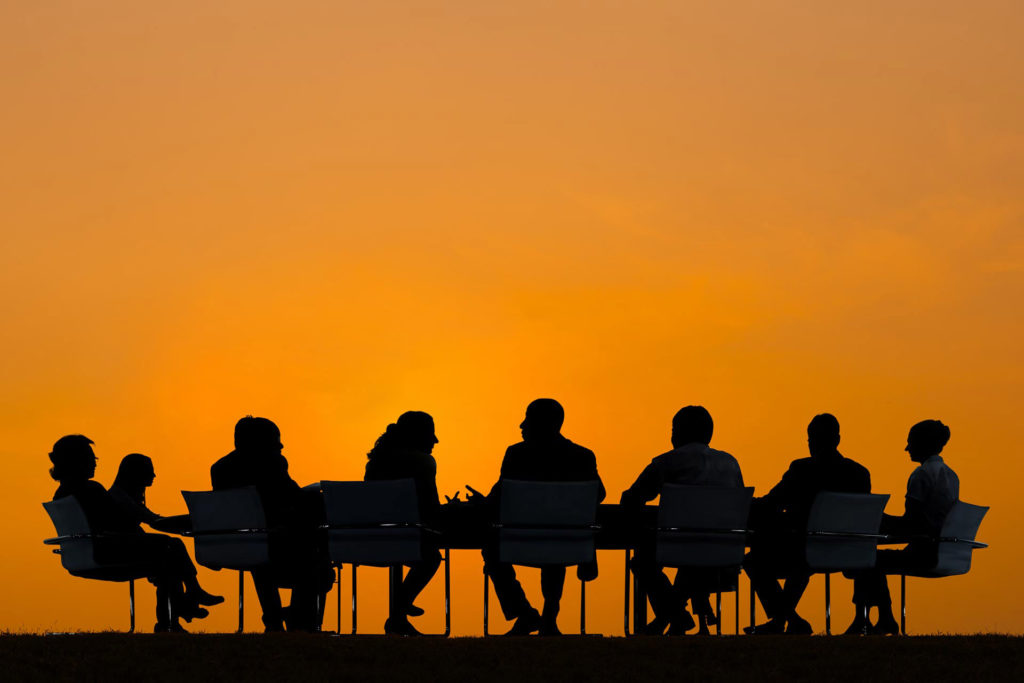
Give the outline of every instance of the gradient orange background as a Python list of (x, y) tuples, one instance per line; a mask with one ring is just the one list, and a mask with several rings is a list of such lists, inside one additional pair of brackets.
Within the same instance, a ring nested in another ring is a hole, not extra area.
[[(437, 419), (440, 490), (490, 486), (530, 399), (554, 396), (567, 408), (566, 435), (594, 450), (612, 500), (668, 442), (670, 417), (682, 405), (701, 402), (717, 420), (713, 445), (734, 453), (760, 495), (806, 450), (804, 426), (815, 413), (831, 410), (843, 424), (842, 451), (870, 468), (875, 490), (893, 494), (888, 512), (899, 514), (911, 464), (902, 450), (908, 427), (922, 418), (941, 418), (953, 429), (945, 460), (960, 474), (963, 500), (993, 506), (979, 536), (990, 544), (967, 577), (910, 582), (911, 632), (1023, 631), (1020, 432), (1024, 213), (1024, 13), (1019, 2), (730, 2), (181, 2), (161, 5), (124, 1), (5, 3), (0, 10), (0, 230), (0, 311), (0, 458), (5, 470), (1, 630), (123, 629), (128, 616), (124, 586), (70, 578), (41, 540), (54, 534), (40, 503), (53, 495), (46, 454), (59, 435), (81, 432), (96, 440), (99, 480), (109, 486), (121, 455), (137, 450), (153, 456), (158, 476), (148, 500), (159, 513), (184, 512), (179, 489), (207, 489), (209, 464), (230, 450), (233, 422), (248, 412), (277, 420), (296, 480), (361, 479), (366, 452), (386, 425), (405, 409), (427, 410)], [(601, 577), (588, 594), (590, 631), (621, 634), (622, 554), (601, 553)], [(479, 554), (454, 553), (454, 633), (480, 633), (481, 581)], [(233, 630), (235, 574), (200, 570), (204, 585), (229, 597), (200, 627)], [(379, 631), (383, 618), (384, 571), (361, 575), (361, 628)], [(441, 627), (441, 582), (437, 579), (421, 599), (424, 630)], [(814, 579), (800, 612), (823, 629), (821, 577)], [(840, 580), (833, 607), (837, 626), (852, 617), (848, 584)], [(575, 629), (578, 587), (570, 580), (563, 603), (563, 630)], [(153, 595), (141, 589), (140, 629), (151, 624)], [(258, 628), (258, 608), (250, 588), (248, 627)], [(539, 601), (535, 570), (527, 570), (527, 591)]]

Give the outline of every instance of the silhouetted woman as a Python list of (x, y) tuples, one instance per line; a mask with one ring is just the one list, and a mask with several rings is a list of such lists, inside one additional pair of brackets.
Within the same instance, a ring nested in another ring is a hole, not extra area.
[[(364, 480), (378, 480), (413, 479), (415, 483), (421, 523), (428, 523), (438, 515), (440, 504), (436, 484), (436, 462), (431, 453), (438, 440), (435, 434), (433, 418), (425, 412), (409, 411), (401, 415), (377, 440), (369, 453)], [(441, 555), (436, 547), (424, 547), (422, 562), (411, 565), (391, 606), (391, 612), (385, 624), (385, 633), (401, 635), (420, 635), (406, 617), (423, 615), (423, 611), (412, 603), (435, 574), (441, 562)]]
[(208, 594), (200, 588), (196, 579), (196, 571), (181, 540), (162, 535), (143, 532), (135, 516), (126, 513), (111, 494), (99, 483), (93, 480), (97, 459), (91, 447), (92, 441), (83, 435), (69, 435), (57, 440), (49, 457), (53, 465), (49, 474), (60, 484), (52, 499), (74, 496), (83, 509), (92, 533), (108, 535), (96, 540), (97, 560), (102, 563), (129, 563), (139, 565), (148, 571), (147, 577), (157, 588), (155, 631), (184, 631), (178, 619), (204, 618), (209, 613), (200, 606), (222, 602), (223, 598)]

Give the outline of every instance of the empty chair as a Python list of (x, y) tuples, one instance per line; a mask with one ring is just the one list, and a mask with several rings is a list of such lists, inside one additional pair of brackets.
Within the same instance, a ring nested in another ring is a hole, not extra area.
[(899, 573), (901, 578), (901, 605), (900, 632), (906, 636), (906, 576), (937, 578), (966, 574), (970, 569), (973, 550), (977, 548), (987, 548), (987, 544), (975, 541), (980, 525), (989, 508), (958, 501), (950, 510), (943, 523), (937, 543), (937, 561), (934, 567), (925, 569), (915, 568), (885, 569), (886, 573)]
[[(550, 482), (507, 480), (502, 480), (497, 528), (498, 558), (500, 562), (533, 567), (541, 567), (554, 565), (569, 566), (593, 562), (595, 558), (596, 516), (600, 487), (599, 481), (571, 482)], [(489, 576), (484, 572), (484, 635), (488, 635)], [(585, 613), (585, 581), (581, 580), (580, 633), (586, 634)]]
[(196, 561), (203, 566), (216, 570), (229, 569), (238, 571), (238, 632), (242, 633), (244, 626), (244, 572), (270, 565), (269, 538), (262, 504), (255, 486), (221, 491), (197, 492), (181, 491), (189, 511), (194, 540)]
[[(875, 567), (878, 541), (884, 537), (878, 534), (884, 509), (889, 498), (889, 494), (862, 494), (823, 492), (816, 496), (808, 518), (805, 552), (807, 564), (811, 571), (825, 574), (826, 633), (831, 635), (831, 609), (830, 574), (836, 572), (852, 572)], [(751, 623), (753, 623), (753, 603), (751, 609)]]
[[(717, 633), (721, 633), (721, 593), (736, 591), (735, 630), (739, 630), (739, 601), (738, 576), (744, 557), (747, 530), (746, 526), (754, 488), (722, 487), (666, 484), (661, 491), (655, 535), (655, 563), (660, 566), (688, 570), (698, 570), (693, 579), (713, 589), (716, 594)], [(627, 549), (626, 582), (626, 634), (629, 634), (629, 553)]]
[(135, 631), (134, 580), (147, 577), (151, 569), (135, 563), (124, 563), (98, 562), (96, 550), (96, 540), (102, 536), (92, 533), (82, 507), (72, 495), (42, 504), (53, 522), (58, 537), (44, 540), (44, 544), (60, 546), (52, 552), (60, 555), (62, 566), (73, 576), (90, 579), (129, 583), (130, 633)]
[[(346, 482), (324, 481), (320, 483), (325, 506), (328, 554), (331, 562), (336, 565), (340, 585), (340, 566), (345, 563), (352, 564), (352, 634), (357, 633), (357, 567), (361, 565), (392, 568), (390, 600), (395, 600), (395, 586), (401, 579), (402, 566), (422, 561), (425, 534), (430, 532), (421, 522), (414, 479), (391, 480)], [(450, 584), (449, 551), (445, 547), (443, 555), (445, 570), (445, 636), (450, 635)], [(341, 595), (338, 591), (338, 631), (341, 631)]]

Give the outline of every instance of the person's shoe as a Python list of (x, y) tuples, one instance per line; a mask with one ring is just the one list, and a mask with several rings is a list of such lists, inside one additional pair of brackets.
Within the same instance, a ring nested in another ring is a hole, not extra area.
[(407, 607), (405, 611), (407, 616), (416, 617), (422, 616), (425, 612), (423, 609), (411, 603)]
[(212, 594), (202, 589), (198, 589), (187, 594), (186, 597), (201, 606), (214, 606), (222, 603), (226, 600), (223, 596)]
[(561, 636), (562, 634), (558, 627), (556, 619), (542, 618), (542, 622), (539, 631), (539, 636)]
[(422, 635), (405, 617), (398, 619), (387, 619), (384, 626), (384, 631), (386, 635), (407, 636), (418, 636)]
[(674, 619), (670, 621), (667, 633), (670, 636), (681, 636), (696, 626), (696, 622), (689, 612), (683, 609), (679, 615)]
[(651, 622), (645, 625), (641, 632), (642, 635), (658, 636), (664, 635), (666, 630), (669, 626), (669, 620), (666, 618), (656, 616)]
[(542, 625), (542, 620), (539, 614), (535, 609), (531, 609), (531, 611), (519, 616), (512, 628), (504, 635), (511, 636), (527, 636), (539, 630)]
[(890, 618), (880, 617), (877, 623), (869, 627), (868, 632), (871, 635), (899, 635), (900, 631), (899, 625), (894, 618)]
[(857, 615), (843, 633), (843, 635), (851, 636), (862, 635), (865, 633), (870, 633), (873, 627), (871, 623), (863, 618), (863, 616)]
[(762, 624), (744, 627), (744, 632), (749, 635), (775, 635), (785, 633), (786, 620), (779, 618), (774, 618)]
[(185, 620), (185, 621), (190, 623), (194, 619), (202, 619), (207, 617), (210, 613), (205, 608), (196, 605), (192, 606), (188, 606), (175, 613), (175, 616)]
[(189, 633), (181, 625), (179, 622), (175, 621), (170, 623), (157, 622), (154, 628), (154, 633)]
[(810, 623), (798, 615), (795, 614), (788, 619), (785, 631), (785, 635), (810, 635), (813, 633), (813, 629)]

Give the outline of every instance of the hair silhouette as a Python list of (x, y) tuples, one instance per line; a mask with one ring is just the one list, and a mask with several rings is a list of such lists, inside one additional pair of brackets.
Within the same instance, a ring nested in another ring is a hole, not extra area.
[(62, 437), (55, 442), (52, 451), (48, 454), (53, 466), (49, 471), (51, 477), (57, 481), (74, 480), (79, 479), (84, 480), (92, 478), (96, 459), (91, 447), (94, 442), (80, 433)]
[(276, 424), (267, 418), (255, 417), (249, 415), (237, 421), (234, 432), (234, 441), (236, 449), (240, 451), (276, 451), (282, 448), (280, 431)]
[(926, 457), (939, 454), (948, 442), (951, 434), (949, 427), (938, 420), (924, 420), (912, 426), (908, 435), (908, 451), (919, 452)]
[(113, 484), (137, 502), (145, 504), (145, 489), (152, 484), (155, 475), (152, 461), (148, 456), (138, 453), (133, 453), (125, 456), (121, 461)]
[(368, 459), (372, 460), (379, 457), (384, 457), (397, 451), (408, 450), (430, 453), (438, 440), (435, 435), (434, 422), (432, 416), (425, 412), (419, 411), (408, 411), (399, 416), (396, 422), (388, 425), (384, 433), (380, 435), (367, 455)]
[(559, 434), (564, 420), (564, 410), (558, 401), (548, 398), (540, 398), (533, 401), (527, 406), (525, 418), (520, 426), (524, 439), (549, 438)]
[(713, 433), (713, 420), (710, 414), (703, 406), (691, 405), (680, 409), (673, 418), (672, 425), (672, 444), (677, 447), (692, 443), (701, 443), (706, 445), (710, 443)]

